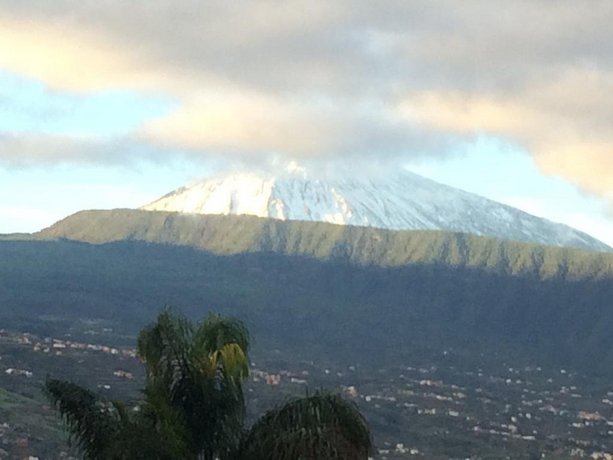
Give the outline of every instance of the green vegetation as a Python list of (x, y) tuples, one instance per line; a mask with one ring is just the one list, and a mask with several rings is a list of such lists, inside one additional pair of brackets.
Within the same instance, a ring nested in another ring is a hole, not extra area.
[(62, 416), (72, 437), (86, 459), (242, 459), (246, 460), (323, 459), (366, 459), (372, 450), (368, 426), (356, 407), (339, 396), (321, 393), (295, 400), (269, 412), (249, 430), (244, 429), (245, 404), (242, 385), (248, 374), (249, 337), (241, 321), (213, 315), (197, 326), (181, 316), (165, 311), (158, 316), (157, 322), (139, 333), (138, 354), (146, 365), (146, 385), (144, 391), (144, 401), (130, 410), (123, 403), (104, 401), (93, 393), (73, 383), (52, 379), (46, 382), (46, 393)]
[[(509, 354), (545, 364), (575, 367), (593, 373), (610, 373), (613, 368), (613, 308), (613, 282), (606, 271), (582, 272), (543, 279), (535, 270), (515, 275), (474, 267), (416, 263), (395, 267), (363, 266), (340, 259), (320, 260), (310, 257), (259, 252), (225, 255), (179, 246), (127, 241), (98, 245), (61, 241), (0, 242), (0, 320), (5, 327), (42, 334), (63, 333), (67, 330), (82, 330), (82, 321), (95, 319), (109, 324), (118, 334), (133, 335), (157, 314), (150, 305), (181, 304), (188, 317), (197, 318), (210, 309), (243, 318), (258, 338), (255, 347), (284, 349), (348, 360), (357, 355), (365, 360), (394, 362), (433, 349), (450, 347), (478, 357), (485, 349), (490, 355)], [(579, 252), (584, 257), (606, 257), (602, 255)]]
[(529, 274), (544, 279), (563, 277), (570, 279), (611, 277), (613, 273), (613, 254), (512, 242), (464, 234), (436, 231), (390, 231), (365, 227), (343, 226), (313, 222), (283, 221), (246, 216), (189, 215), (176, 213), (132, 210), (112, 210), (108, 211), (83, 211), (68, 217), (36, 235), (44, 240), (60, 238), (98, 244), (125, 240), (188, 246), (221, 255), (255, 252), (270, 252), (278, 254), (307, 256), (325, 260), (344, 261), (367, 266), (398, 267), (410, 264), (440, 264), (448, 266), (477, 268), (503, 274), (522, 275)]
[(32, 234), (26, 233), (13, 233), (11, 234), (0, 234), (0, 241), (6, 240), (5, 241), (27, 240), (31, 240), (32, 238)]
[(63, 436), (60, 425), (52, 413), (46, 409), (44, 400), (37, 389), (35, 397), (26, 396), (17, 392), (0, 388), (0, 439), (3, 443), (0, 447), (0, 456), (2, 456), (2, 449), (6, 449), (16, 458), (23, 458), (17, 456), (20, 452), (10, 446), (17, 440), (25, 436), (29, 438), (29, 447), (34, 449), (46, 458), (51, 458), (53, 454), (57, 454), (50, 445), (61, 440)]

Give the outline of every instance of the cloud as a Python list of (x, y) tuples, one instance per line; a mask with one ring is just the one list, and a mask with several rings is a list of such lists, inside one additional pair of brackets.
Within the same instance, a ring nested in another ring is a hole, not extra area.
[(331, 104), (320, 104), (297, 100), (282, 100), (257, 93), (241, 93), (223, 92), (217, 95), (205, 94), (188, 102), (177, 111), (165, 117), (154, 119), (144, 125), (139, 134), (142, 139), (154, 144), (179, 147), (185, 150), (196, 152), (201, 151), (242, 153), (247, 158), (260, 157), (264, 154), (279, 155), (288, 155), (295, 158), (310, 159), (323, 156), (388, 157), (407, 155), (409, 145), (413, 153), (444, 150), (439, 133), (422, 129), (418, 131), (394, 118), (385, 110), (378, 107), (336, 107)]
[(586, 190), (597, 194), (606, 195), (613, 191), (613, 135), (607, 121), (613, 119), (613, 106), (606, 95), (613, 93), (613, 73), (573, 70), (545, 82), (539, 82), (513, 91), (501, 92), (419, 91), (406, 97), (398, 106), (399, 114), (412, 122), (444, 131), (461, 134), (486, 133), (507, 138), (526, 147), (533, 155), (544, 172), (571, 180)]
[(469, 0), (464, 2), (393, 0), (339, 0), (237, 1), (217, 2), (154, 0), (146, 2), (53, 0), (0, 0), (0, 68), (45, 81), (50, 87), (65, 91), (88, 92), (119, 88), (172, 96), (181, 104), (174, 113), (147, 121), (134, 136), (145, 143), (206, 156), (216, 153), (253, 157), (264, 153), (285, 154), (293, 157), (352, 156), (383, 158), (446, 153), (452, 145), (474, 135), (491, 134), (528, 148), (544, 172), (563, 177), (591, 192), (607, 196), (613, 185), (613, 132), (608, 125), (613, 117), (613, 32), (610, 26), (613, 6), (608, 0), (595, 0), (587, 6), (573, 1), (519, 1)]
[(112, 45), (100, 37), (90, 33), (85, 29), (77, 28), (66, 29), (60, 24), (49, 23), (40, 19), (26, 19), (18, 20), (5, 17), (0, 20), (0, 67), (31, 78), (42, 79), (55, 89), (82, 91), (121, 86), (132, 83), (142, 85), (133, 78), (128, 78), (130, 65), (126, 61), (126, 57), (114, 52)]
[(287, 152), (296, 154), (313, 153), (330, 146), (336, 136), (332, 126), (326, 124), (325, 117), (319, 117), (305, 109), (256, 93), (225, 92), (221, 94), (203, 94), (200, 98), (188, 102), (176, 112), (145, 124), (141, 132), (143, 137), (163, 145), (177, 145), (184, 149), (194, 151), (202, 150), (221, 151), (266, 152)]
[(159, 160), (162, 156), (162, 152), (155, 148), (128, 137), (113, 138), (81, 137), (47, 134), (20, 134), (0, 133), (0, 165), (15, 167), (26, 167), (34, 165), (55, 165), (68, 163), (75, 164), (101, 164), (105, 165), (130, 164), (142, 159)]

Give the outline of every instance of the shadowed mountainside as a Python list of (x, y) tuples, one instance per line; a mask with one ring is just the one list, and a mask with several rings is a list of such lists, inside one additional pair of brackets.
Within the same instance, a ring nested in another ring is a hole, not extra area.
[(131, 334), (152, 318), (163, 304), (177, 305), (196, 318), (209, 309), (244, 318), (264, 346), (305, 353), (314, 356), (371, 362), (391, 361), (427, 350), (441, 350), (450, 347), (478, 360), (484, 357), (512, 356), (517, 360), (572, 366), (594, 372), (610, 373), (613, 369), (613, 277), (613, 255), (506, 242), (491, 239), (436, 232), (396, 232), (313, 223), (275, 221), (250, 217), (192, 216), (155, 212), (119, 211), (79, 213), (42, 232), (36, 237), (86, 240), (100, 244), (65, 241), (0, 241), (0, 319), (44, 328), (59, 320), (64, 327), (79, 319), (100, 318)]

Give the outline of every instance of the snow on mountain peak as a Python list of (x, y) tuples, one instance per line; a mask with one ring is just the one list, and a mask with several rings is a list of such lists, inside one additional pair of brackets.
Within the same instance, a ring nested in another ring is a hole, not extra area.
[(398, 172), (392, 175), (331, 177), (307, 175), (307, 170), (293, 162), (282, 168), (279, 175), (251, 172), (235, 172), (219, 175), (172, 192), (141, 208), (145, 210), (171, 211), (183, 213), (249, 215), (286, 220), (320, 221), (337, 224), (366, 226), (396, 230), (407, 229), (445, 230), (557, 246), (569, 246), (602, 251), (611, 249), (603, 243), (578, 230), (531, 215), (519, 210), (455, 188), (444, 185), (407, 171)]

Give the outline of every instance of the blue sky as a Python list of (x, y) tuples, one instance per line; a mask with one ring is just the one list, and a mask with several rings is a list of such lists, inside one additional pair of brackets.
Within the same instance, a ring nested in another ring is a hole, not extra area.
[(384, 0), (376, 9), (369, 1), (337, 2), (292, 0), (282, 7), (263, 1), (201, 6), (191, 1), (152, 0), (148, 5), (67, 1), (0, 1), (0, 233), (36, 231), (79, 209), (137, 207), (175, 188), (206, 176), (223, 165), (260, 166), (280, 157), (299, 161), (388, 165), (392, 168), (404, 166), (434, 179), (584, 230), (613, 245), (613, 137), (609, 120), (613, 119), (613, 36), (606, 18), (613, 14), (611, 3), (599, 2), (589, 11), (579, 10), (574, 1), (518, 3), (482, 1), (447, 3)]
[(153, 94), (142, 94), (121, 90), (96, 92), (84, 95), (63, 91), (53, 91), (41, 81), (22, 77), (16, 74), (0, 70), (0, 125), (5, 132), (18, 133), (41, 133), (62, 135), (108, 137), (126, 135), (139, 127), (141, 123), (149, 118), (169, 113), (174, 106), (169, 98), (157, 97)]

